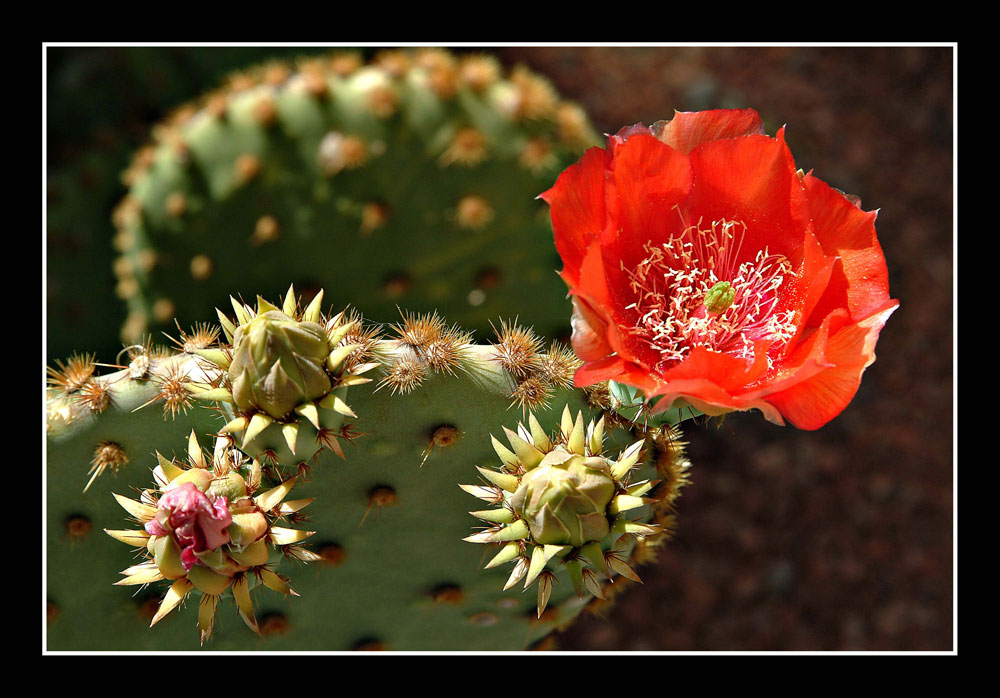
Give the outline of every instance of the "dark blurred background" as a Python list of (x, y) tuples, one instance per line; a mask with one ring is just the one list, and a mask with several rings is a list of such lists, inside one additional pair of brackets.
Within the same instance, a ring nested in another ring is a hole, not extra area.
[[(815, 433), (773, 426), (756, 414), (730, 414), (722, 425), (688, 427), (694, 481), (681, 497), (679, 530), (655, 564), (640, 570), (645, 583), (623, 594), (603, 618), (585, 617), (558, 637), (559, 650), (953, 650), (953, 162), (954, 56), (952, 47), (501, 47), (492, 49), (509, 68), (520, 62), (549, 78), (564, 97), (584, 105), (598, 130), (615, 133), (623, 125), (669, 118), (674, 111), (750, 106), (761, 112), (771, 136), (782, 124), (798, 166), (840, 189), (861, 196), (865, 210), (879, 209), (878, 232), (889, 266), (891, 295), (902, 302), (880, 336), (877, 362), (868, 369), (857, 397), (843, 414)], [(150, 127), (173, 107), (216, 85), (228, 72), (271, 57), (315, 53), (304, 48), (50, 48), (48, 52), (49, 358), (66, 355), (52, 328), (77, 323), (107, 327), (108, 347), (88, 347), (113, 357), (122, 313), (113, 293), (110, 211), (125, 191), (118, 178), (132, 152), (147, 139)], [(74, 302), (60, 258), (89, 268), (88, 292), (107, 300), (104, 313)]]

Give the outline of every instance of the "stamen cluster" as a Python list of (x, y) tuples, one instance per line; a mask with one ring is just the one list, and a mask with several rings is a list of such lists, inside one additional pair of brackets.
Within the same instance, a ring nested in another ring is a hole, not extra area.
[(770, 253), (766, 247), (758, 251), (753, 259), (741, 262), (747, 226), (739, 221), (717, 220), (705, 229), (700, 223), (689, 226), (660, 245), (645, 244), (646, 257), (633, 269), (625, 269), (636, 300), (626, 308), (635, 310), (637, 322), (628, 330), (662, 356), (655, 369), (662, 371), (685, 358), (692, 348), (699, 346), (749, 359), (754, 358), (754, 341), (767, 340), (780, 345), (795, 335), (794, 311), (777, 311), (781, 298), (779, 291), (787, 278), (795, 274), (785, 256)]

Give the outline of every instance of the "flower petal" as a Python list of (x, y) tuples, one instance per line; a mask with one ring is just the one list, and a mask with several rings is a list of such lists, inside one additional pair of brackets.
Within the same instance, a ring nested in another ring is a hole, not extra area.
[(565, 271), (574, 286), (578, 281), (579, 268), (588, 246), (605, 226), (605, 152), (599, 148), (588, 149), (579, 162), (566, 169), (558, 178), (554, 186), (538, 197), (550, 204), (550, 211), (557, 250), (565, 264)]
[(777, 138), (754, 136), (708, 142), (690, 153), (694, 176), (688, 207), (689, 224), (735, 219), (745, 224), (747, 228), (739, 261), (752, 260), (759, 250), (768, 249), (770, 253), (784, 255), (795, 269), (801, 263), (803, 243), (809, 220), (809, 213), (803, 186), (796, 175), (794, 160), (784, 140), (783, 132), (779, 131)]
[(833, 366), (821, 370), (808, 380), (802, 381), (783, 391), (768, 395), (765, 399), (798, 428), (812, 430), (821, 427), (839, 414), (853, 398), (859, 388), (863, 371), (875, 361), (874, 348), (880, 332), (886, 321), (898, 306), (898, 301), (888, 301), (885, 307), (859, 323), (847, 325), (830, 337), (825, 346), (825, 357)]
[(700, 112), (675, 112), (673, 120), (655, 122), (651, 128), (653, 135), (666, 144), (686, 154), (702, 144), (715, 140), (750, 135), (764, 135), (764, 125), (758, 113), (752, 109), (720, 109)]
[(606, 264), (605, 255), (609, 254), (614, 264), (613, 253), (608, 253), (606, 247), (593, 245), (587, 253), (581, 266), (580, 286), (570, 292), (572, 296), (581, 300), (591, 314), (586, 318), (592, 329), (603, 328), (603, 340), (611, 348), (607, 353), (616, 353), (626, 360), (642, 365), (654, 365), (660, 357), (647, 345), (637, 340), (624, 329), (633, 326), (636, 314), (635, 309), (627, 309), (635, 298), (629, 286), (621, 282), (613, 273), (610, 279), (608, 272), (614, 269), (620, 273), (620, 262), (617, 269)]
[(833, 270), (838, 261), (836, 257), (827, 256), (811, 231), (804, 236), (802, 261), (794, 275), (784, 283), (780, 292), (780, 300), (773, 312), (791, 311), (797, 328), (795, 335), (786, 345), (785, 354), (792, 351), (807, 328), (815, 329), (814, 324), (820, 324), (827, 315), (813, 312), (821, 298), (827, 291)]
[(834, 270), (827, 290), (813, 312), (820, 319), (834, 308), (847, 307), (852, 318), (859, 319), (869, 316), (889, 299), (887, 265), (876, 235), (875, 226), (876, 212), (864, 212), (851, 203), (844, 195), (810, 174), (805, 176), (803, 183), (807, 194), (814, 232), (827, 255), (841, 258)]
[(614, 380), (632, 386), (641, 390), (647, 395), (656, 394), (656, 390), (659, 384), (655, 378), (644, 368), (628, 361), (619, 356), (610, 356), (599, 360), (585, 362), (577, 371), (574, 378), (574, 386), (579, 387), (585, 387), (609, 380)]
[(724, 353), (716, 352), (701, 346), (694, 347), (683, 361), (664, 373), (654, 393), (647, 393), (647, 397), (654, 395), (663, 395), (661, 403), (665, 408), (678, 399), (684, 399), (706, 414), (720, 414), (728, 411), (748, 409), (754, 406), (741, 399), (740, 394), (746, 385), (754, 383), (763, 377), (768, 367), (767, 356), (768, 342), (757, 342), (754, 347), (755, 359), (751, 361)]
[(578, 297), (572, 297), (573, 311), (571, 322), (572, 329), (571, 342), (574, 353), (581, 359), (585, 361), (593, 361), (610, 355), (613, 351), (609, 344), (604, 339), (608, 331), (607, 323), (598, 316), (591, 308), (588, 302)]
[[(615, 195), (610, 213), (616, 224), (607, 227), (601, 241), (602, 245), (628, 268), (632, 268), (645, 257), (644, 245), (664, 242), (683, 225), (676, 209), (688, 195), (692, 180), (691, 164), (682, 153), (661, 143), (649, 135), (640, 133), (634, 135), (614, 149), (613, 176)], [(621, 268), (617, 263), (612, 268)]]

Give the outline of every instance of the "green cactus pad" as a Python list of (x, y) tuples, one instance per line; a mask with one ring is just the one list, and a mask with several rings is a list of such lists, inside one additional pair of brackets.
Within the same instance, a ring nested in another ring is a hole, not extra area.
[[(217, 607), (201, 605), (202, 617), (214, 612), (214, 636), (205, 647), (217, 650), (514, 650), (532, 646), (571, 622), (583, 608), (604, 602), (589, 592), (579, 599), (569, 583), (553, 585), (546, 612), (539, 617), (534, 596), (503, 593), (507, 570), (484, 569), (483, 546), (467, 545), (469, 495), (458, 486), (497, 459), (489, 433), (501, 425), (513, 427), (523, 416), (514, 395), (520, 384), (544, 374), (544, 353), (534, 357), (519, 377), (503, 365), (503, 345), (463, 345), (462, 361), (449, 370), (431, 365), (428, 341), (413, 341), (427, 318), (410, 317), (394, 339), (374, 339), (369, 351), (383, 362), (372, 374), (382, 379), (349, 387), (351, 407), (358, 416), (337, 440), (344, 459), (325, 447), (298, 472), (295, 498), (317, 498), (309, 509), (310, 555), (282, 561), (274, 570), (289, 579), (298, 596), (286, 600), (265, 590), (249, 589), (262, 639), (246, 628), (226, 591)], [(83, 386), (55, 384), (50, 394), (47, 487), (47, 593), (52, 613), (47, 632), (48, 649), (185, 650), (198, 648), (196, 597), (148, 628), (169, 584), (152, 585), (134, 596), (113, 584), (116, 572), (134, 563), (126, 547), (97, 531), (127, 528), (124, 512), (108, 490), (128, 497), (130, 489), (148, 487), (158, 450), (166, 460), (185, 449), (192, 429), (201, 434), (217, 434), (227, 419), (216, 410), (195, 406), (185, 411), (162, 410), (165, 376), (205, 379), (206, 361), (195, 352), (152, 358), (141, 377), (136, 369), (87, 378)], [(108, 442), (119, 446), (129, 462), (98, 477), (87, 493), (82, 492), (95, 451)], [(548, 403), (597, 415), (588, 393), (549, 383)], [(410, 391), (393, 391), (386, 381), (403, 358), (424, 366), (424, 376)], [(671, 517), (672, 497), (634, 512), (636, 520), (663, 522)], [(560, 428), (560, 412), (535, 403), (533, 410), (540, 424), (550, 432)], [(100, 411), (81, 398), (90, 383), (101, 383), (109, 394)], [(629, 540), (625, 553), (634, 565), (651, 559), (652, 547)], [(609, 430), (607, 448), (622, 450), (636, 437), (618, 428)], [(638, 477), (664, 476), (655, 456), (640, 466)], [(627, 585), (627, 578), (618, 577), (593, 592), (605, 597)], [(302, 566), (302, 558), (320, 558)]]

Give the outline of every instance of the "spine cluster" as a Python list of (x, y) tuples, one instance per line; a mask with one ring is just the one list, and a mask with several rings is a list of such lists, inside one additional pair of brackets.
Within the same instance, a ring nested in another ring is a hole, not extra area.
[(243, 619), (249, 628), (260, 635), (250, 590), (259, 585), (288, 596), (297, 596), (286, 578), (274, 571), (271, 561), (272, 550), (306, 562), (319, 558), (302, 547), (300, 542), (314, 533), (278, 524), (298, 520), (301, 512), (312, 500), (286, 500), (295, 482), (294, 477), (258, 494), (262, 483), (262, 467), (258, 461), (246, 459), (228, 438), (218, 438), (213, 455), (206, 457), (193, 431), (189, 439), (187, 464), (156, 454), (158, 463), (153, 472), (157, 487), (141, 491), (138, 501), (116, 494), (115, 498), (142, 528), (105, 531), (110, 536), (137, 549), (143, 560), (122, 571), (123, 578), (116, 585), (144, 585), (170, 580), (170, 587), (153, 616), (151, 626), (159, 622), (195, 590), (201, 592), (198, 617), (199, 636), (202, 643), (211, 636), (219, 598), (229, 589)]

